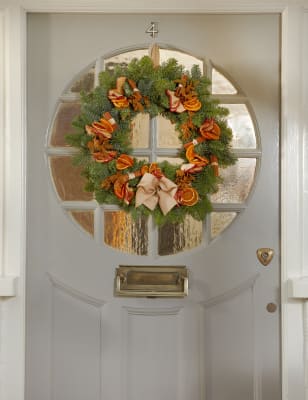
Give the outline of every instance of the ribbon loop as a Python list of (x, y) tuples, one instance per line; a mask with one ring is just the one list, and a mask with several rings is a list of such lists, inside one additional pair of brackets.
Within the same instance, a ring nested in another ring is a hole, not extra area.
[(177, 191), (177, 185), (173, 182), (164, 176), (159, 179), (153, 175), (149, 173), (145, 173), (140, 182), (136, 193), (136, 208), (143, 204), (152, 211), (156, 208), (158, 203), (164, 215), (166, 215), (177, 203), (174, 197)]

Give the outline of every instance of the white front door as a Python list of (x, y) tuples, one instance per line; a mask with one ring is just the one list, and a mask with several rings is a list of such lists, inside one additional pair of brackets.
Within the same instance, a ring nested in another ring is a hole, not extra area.
[[(30, 14), (28, 20), (28, 228), (27, 267), (27, 341), (26, 400), (128, 399), (195, 400), (263, 399), (275, 400), (280, 398), (279, 331), (279, 209), (278, 194), (279, 136), (279, 16), (275, 15), (92, 15)], [(222, 96), (224, 103), (245, 104), (249, 100), (257, 141), (236, 149), (241, 169), (252, 164), (250, 179), (240, 174), (230, 178), (228, 190), (234, 192), (234, 199), (226, 204), (224, 195), (216, 198), (216, 210), (206, 224), (202, 243), (194, 249), (165, 256), (166, 251), (163, 234), (157, 235), (157, 229), (146, 228), (148, 248), (147, 255), (128, 254), (118, 236), (124, 234), (124, 243), (130, 234), (119, 229), (111, 240), (107, 233), (113, 216), (98, 207), (87, 197), (75, 201), (69, 196), (75, 187), (72, 176), (65, 182), (57, 182), (57, 171), (67, 167), (68, 151), (59, 140), (52, 143), (45, 137), (56, 108), (73, 102), (74, 94), (63, 96), (59, 106), (58, 100), (70, 81), (87, 65), (103, 56), (149, 41), (146, 30), (152, 20), (159, 23), (159, 41), (201, 58), (210, 60), (238, 83), (238, 93)], [(131, 299), (114, 297), (114, 278), (116, 266), (121, 265), (186, 265), (190, 272), (188, 297), (183, 299)], [(256, 256), (256, 250), (263, 247), (273, 248), (276, 254), (268, 267), (262, 266)], [(212, 230), (213, 221), (231, 219), (237, 214), (234, 222), (220, 235), (219, 221)], [(109, 243), (114, 240), (123, 251), (118, 251), (103, 243), (103, 239)], [(91, 234), (82, 233), (77, 221)], [(49, 166), (55, 175), (52, 183)], [(65, 214), (74, 218), (74, 225)], [(237, 182), (245, 182), (239, 189)]]

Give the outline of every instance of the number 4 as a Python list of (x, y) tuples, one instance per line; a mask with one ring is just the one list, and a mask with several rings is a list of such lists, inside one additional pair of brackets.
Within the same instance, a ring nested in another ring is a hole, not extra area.
[(147, 30), (145, 30), (147, 31), (145, 32), (150, 34), (153, 39), (159, 31), (158, 30), (158, 23), (156, 22), (151, 22), (151, 24)]

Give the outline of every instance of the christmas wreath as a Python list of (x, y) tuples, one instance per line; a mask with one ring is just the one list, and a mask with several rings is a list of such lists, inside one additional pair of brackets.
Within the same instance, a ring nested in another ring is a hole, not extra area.
[[(98, 203), (103, 204), (114, 204), (131, 213), (135, 217), (152, 214), (157, 224), (181, 222), (187, 214), (198, 220), (203, 220), (212, 207), (208, 196), (217, 191), (220, 182), (219, 167), (225, 167), (235, 163), (235, 158), (230, 150), (232, 131), (227, 126), (225, 118), (229, 111), (219, 106), (219, 102), (210, 96), (208, 78), (202, 75), (199, 68), (194, 65), (189, 73), (174, 59), (170, 59), (161, 65), (155, 66), (150, 57), (146, 56), (139, 60), (133, 59), (126, 68), (116, 67), (112, 73), (108, 71), (101, 72), (98, 85), (91, 93), (81, 93), (81, 112), (73, 124), (79, 131), (66, 136), (67, 143), (79, 149), (78, 153), (74, 158), (74, 164), (83, 166), (82, 174), (87, 180), (85, 190), (93, 192)], [(160, 163), (143, 161), (133, 157), (130, 138), (133, 119), (140, 113), (148, 113), (151, 118), (161, 115), (174, 124), (183, 145), (178, 154), (183, 160), (182, 165), (175, 165), (165, 161)]]

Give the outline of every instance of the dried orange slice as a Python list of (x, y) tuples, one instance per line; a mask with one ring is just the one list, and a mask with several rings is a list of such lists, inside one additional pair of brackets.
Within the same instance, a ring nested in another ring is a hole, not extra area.
[(104, 118), (101, 118), (99, 124), (100, 122), (100, 124), (103, 130), (104, 128), (106, 132), (112, 133), (114, 130), (113, 126), (112, 125), (109, 121)]
[(113, 103), (116, 108), (125, 108), (129, 107), (129, 102), (127, 98), (123, 96), (122, 97), (124, 98), (117, 99), (113, 99), (112, 101)]
[(193, 144), (192, 144), (187, 148), (186, 153), (186, 157), (189, 162), (190, 163), (195, 164), (197, 165), (203, 163), (201, 164), (207, 165), (209, 162), (209, 160), (205, 157), (200, 156), (199, 154), (195, 153)]
[(116, 108), (125, 108), (129, 106), (129, 102), (127, 98), (126, 97), (115, 90), (110, 90), (108, 96), (109, 100), (113, 103)]
[[(110, 130), (109, 126), (108, 129), (106, 128), (107, 126), (108, 125), (100, 122), (94, 122), (92, 125), (93, 130), (96, 134), (101, 135), (102, 135), (107, 138), (111, 138), (112, 128), (110, 132)], [(106, 120), (105, 121), (108, 123)]]
[(203, 124), (201, 125), (200, 130), (201, 135), (206, 139), (211, 140), (218, 140), (220, 136), (221, 131), (219, 125), (212, 119), (207, 119), (209, 120), (205, 120)]
[(142, 166), (140, 172), (141, 170), (141, 174), (143, 177), (144, 174), (149, 172), (149, 167), (146, 165), (144, 165)]
[(91, 153), (93, 153), (95, 149), (95, 146), (93, 141), (92, 140), (88, 142), (87, 145), (87, 146)]
[(107, 124), (103, 124), (100, 122), (93, 122), (91, 126), (88, 125), (87, 124), (85, 128), (87, 133), (92, 136), (99, 136), (104, 139), (110, 139), (112, 135), (113, 129), (111, 125), (105, 120), (111, 127), (111, 132), (109, 126), (108, 129), (106, 128)]
[(128, 175), (122, 175), (115, 181), (114, 186), (114, 192), (115, 194), (118, 198), (123, 200), (127, 205), (130, 204), (130, 203), (134, 196), (134, 192), (132, 188), (130, 187), (129, 186), (128, 182), (129, 178)]
[(116, 130), (118, 126), (115, 120), (112, 115), (108, 112), (105, 112), (103, 115), (104, 119), (107, 120), (112, 127), (113, 131), (115, 131)]
[(202, 105), (198, 98), (194, 97), (192, 99), (186, 100), (183, 104), (184, 108), (189, 111), (196, 111), (200, 110), (200, 109)]
[(133, 158), (125, 154), (121, 154), (117, 160), (116, 163), (116, 168), (119, 170), (123, 170), (132, 166), (133, 166), (134, 162)]
[(191, 144), (187, 147), (186, 153), (186, 157), (189, 162), (192, 162), (194, 159), (195, 154), (194, 150), (194, 146), (195, 145)]
[(199, 130), (203, 129), (205, 131), (211, 131), (213, 129), (214, 123), (214, 119), (211, 118), (205, 119)]
[(112, 160), (116, 157), (117, 153), (116, 151), (105, 151), (103, 152), (98, 152), (92, 153), (92, 155), (96, 162), (101, 163), (106, 163)]
[(123, 199), (125, 194), (125, 185), (128, 181), (128, 176), (126, 175), (122, 175), (115, 181), (114, 186), (114, 192), (115, 194), (119, 199)]
[(181, 205), (188, 206), (192, 206), (196, 204), (198, 202), (199, 198), (198, 192), (193, 188), (191, 187), (185, 187), (181, 189), (180, 190), (178, 194), (178, 201)]

